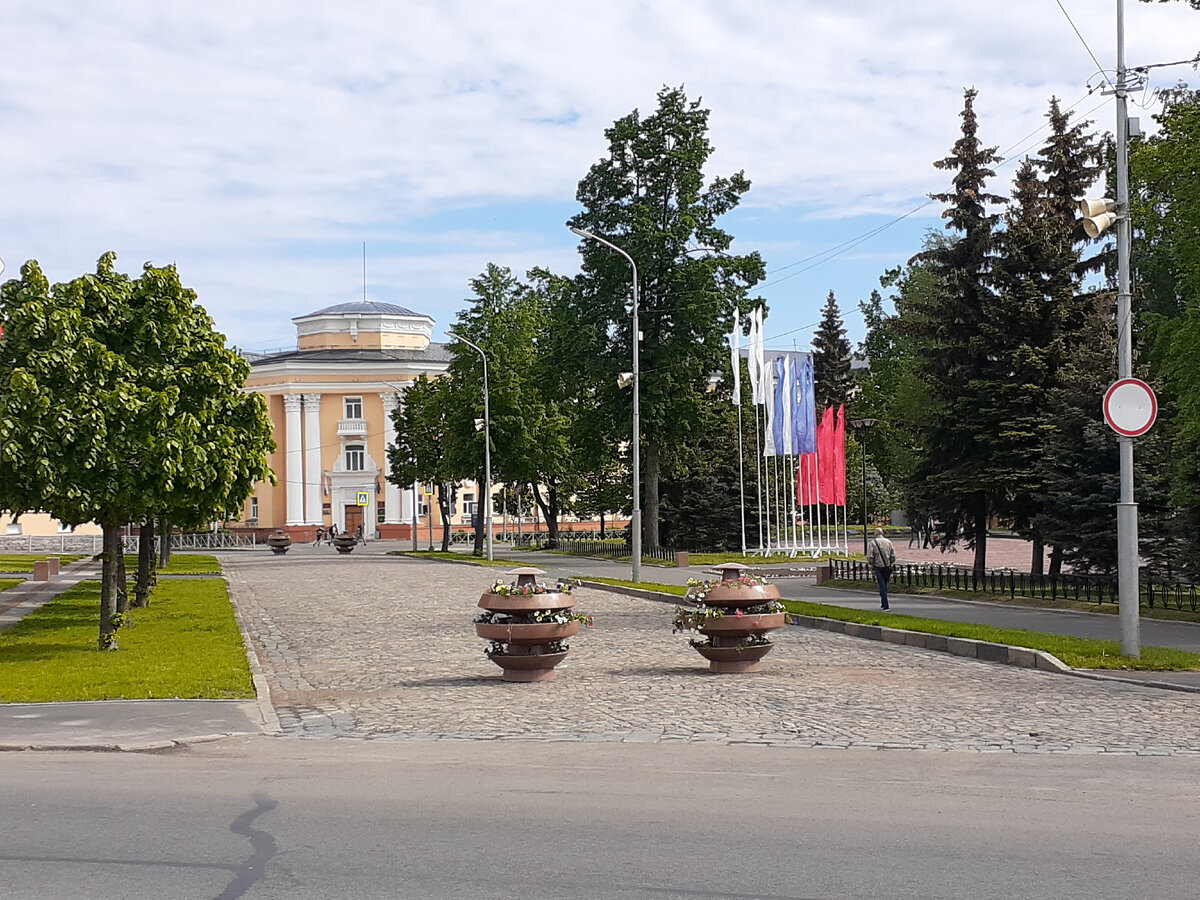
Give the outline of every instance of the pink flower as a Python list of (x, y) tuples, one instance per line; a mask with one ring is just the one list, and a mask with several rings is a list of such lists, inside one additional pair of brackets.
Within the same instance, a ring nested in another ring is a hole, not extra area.
[(737, 609), (736, 614), (736, 616), (740, 618), (743, 617), (743, 612), (741, 609)]

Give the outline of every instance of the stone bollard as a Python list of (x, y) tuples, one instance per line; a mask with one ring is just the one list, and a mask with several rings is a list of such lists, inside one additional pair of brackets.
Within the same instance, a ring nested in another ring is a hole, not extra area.
[(689, 551), (676, 551), (675, 556), (675, 562), (677, 567), (690, 567)]
[(44, 561), (39, 561), (34, 563), (34, 574), (33, 581), (50, 581), (50, 567), (48, 562)]
[(59, 557), (54, 557), (52, 556), (47, 558), (46, 562), (48, 563), (50, 576), (55, 576), (59, 574), (61, 561)]
[(815, 567), (816, 579), (816, 585), (822, 585), (831, 580), (831, 575), (832, 567), (827, 564), (823, 565), (819, 565)]

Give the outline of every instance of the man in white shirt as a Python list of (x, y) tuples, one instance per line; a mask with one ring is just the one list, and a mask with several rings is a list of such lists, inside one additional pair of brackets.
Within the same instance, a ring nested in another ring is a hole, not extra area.
[(887, 583), (895, 563), (895, 551), (892, 542), (885, 537), (882, 528), (876, 528), (874, 538), (869, 542), (867, 552), (867, 562), (873, 568), (879, 589), (881, 602), (881, 609), (885, 610), (889, 609), (889, 605), (887, 593)]

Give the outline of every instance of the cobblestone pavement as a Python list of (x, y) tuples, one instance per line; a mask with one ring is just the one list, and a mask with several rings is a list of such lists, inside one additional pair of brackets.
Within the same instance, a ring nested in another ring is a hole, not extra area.
[(992, 752), (1045, 752), (1200, 756), (1200, 707), (1195, 696), (1117, 683), (1101, 683), (792, 627), (780, 630), (759, 674), (713, 676), (683, 636), (670, 633), (671, 605), (577, 588), (578, 609), (595, 616), (595, 626), (571, 640), (572, 649), (552, 683), (505, 684), (472, 627), (480, 594), (503, 570), (357, 553), (341, 558), (300, 546), (282, 558), (255, 552), (223, 555), (231, 588), (266, 674), (285, 735), (402, 739), (757, 743), (805, 748), (891, 748)]

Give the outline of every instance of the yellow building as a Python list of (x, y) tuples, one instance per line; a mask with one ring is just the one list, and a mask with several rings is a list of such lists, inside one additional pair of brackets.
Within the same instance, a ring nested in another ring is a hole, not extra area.
[(260, 482), (243, 509), (243, 525), (260, 529), (280, 528), (310, 539), (317, 527), (336, 524), (339, 530), (375, 538), (411, 538), (413, 525), (426, 523), (421, 508), (414, 510), (414, 490), (387, 482), (387, 448), (396, 440), (391, 414), (402, 402), (404, 391), (421, 373), (433, 378), (446, 373), (451, 357), (444, 344), (432, 342), (434, 319), (396, 305), (364, 300), (335, 305), (293, 319), (298, 335), (297, 349), (266, 354), (246, 354), (253, 368), (245, 387), (266, 397), (278, 450), (269, 459), (279, 481), (275, 486)]
[(86, 535), (101, 534), (101, 529), (97, 525), (90, 523), (74, 527), (65, 525), (46, 513), (35, 512), (22, 514), (15, 522), (10, 512), (0, 512), (0, 535), (54, 536), (75, 534)]

